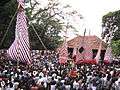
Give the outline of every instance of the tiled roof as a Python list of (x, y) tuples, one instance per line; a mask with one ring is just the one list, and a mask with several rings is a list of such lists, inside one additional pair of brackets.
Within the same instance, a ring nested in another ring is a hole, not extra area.
[[(77, 47), (82, 44), (84, 43), (84, 45), (86, 45), (90, 47), (92, 49), (98, 49), (101, 41), (101, 39), (96, 36), (80, 36), (76, 37), (72, 39), (67, 42), (68, 43), (68, 47), (71, 48)], [(102, 50), (106, 50), (107, 45), (103, 40), (102, 43)]]

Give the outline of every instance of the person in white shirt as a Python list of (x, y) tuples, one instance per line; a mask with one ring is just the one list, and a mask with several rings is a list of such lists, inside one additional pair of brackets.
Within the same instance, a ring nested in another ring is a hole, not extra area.
[(39, 76), (43, 77), (44, 75), (42, 71), (41, 73), (40, 71)]
[(52, 79), (50, 83), (51, 85), (51, 89), (49, 90), (56, 90), (56, 82), (52, 76)]
[(71, 88), (70, 81), (65, 80), (65, 84), (64, 82), (66, 90), (70, 90)]
[(77, 90), (79, 89), (79, 83), (75, 80), (73, 83), (73, 88)]

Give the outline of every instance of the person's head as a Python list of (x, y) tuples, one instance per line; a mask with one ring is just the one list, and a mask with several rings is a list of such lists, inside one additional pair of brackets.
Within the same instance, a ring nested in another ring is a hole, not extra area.
[(44, 84), (44, 82), (41, 82), (42, 87)]
[(10, 88), (14, 87), (13, 86), (12, 82), (11, 84), (10, 82)]
[(32, 86), (37, 86), (35, 82), (33, 82)]
[(52, 77), (52, 80), (54, 80), (54, 77)]

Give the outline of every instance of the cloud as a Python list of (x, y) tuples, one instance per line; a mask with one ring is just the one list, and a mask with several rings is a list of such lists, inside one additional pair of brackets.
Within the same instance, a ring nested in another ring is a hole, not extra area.
[[(71, 6), (82, 14), (84, 18), (85, 19), (79, 23), (80, 25), (81, 23), (82, 22), (82, 25), (84, 22), (84, 27), (88, 28), (88, 32), (90, 28), (91, 31), (91, 34), (94, 35), (96, 35), (100, 37), (101, 35), (102, 27), (101, 29), (102, 16), (108, 13), (109, 12), (115, 11), (120, 9), (120, 5), (118, 4), (120, 4), (120, 0), (59, 0), (64, 4), (70, 4)], [(79, 30), (80, 32), (78, 33), (82, 34), (84, 30)]]

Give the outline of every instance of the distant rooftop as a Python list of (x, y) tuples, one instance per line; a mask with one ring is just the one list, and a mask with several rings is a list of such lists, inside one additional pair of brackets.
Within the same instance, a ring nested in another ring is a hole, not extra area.
[[(71, 48), (77, 47), (83, 43), (85, 44), (83, 45), (89, 45), (89, 47), (91, 47), (93, 49), (98, 49), (101, 41), (101, 39), (96, 36), (78, 36), (72, 39), (67, 42), (68, 43), (68, 47)], [(103, 40), (102, 43), (102, 50), (106, 50), (107, 45)]]

